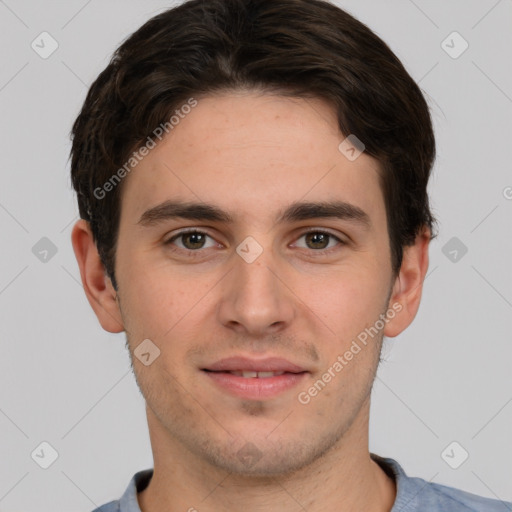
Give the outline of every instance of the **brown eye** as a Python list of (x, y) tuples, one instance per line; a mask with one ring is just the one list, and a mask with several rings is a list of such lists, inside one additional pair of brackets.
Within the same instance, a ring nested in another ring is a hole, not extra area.
[[(207, 234), (199, 231), (189, 231), (187, 232), (181, 232), (174, 236), (166, 242), (165, 241), (166, 245), (177, 245), (177, 247), (184, 250), (195, 251), (206, 248), (211, 247), (215, 245), (215, 243), (211, 237)], [(207, 239), (211, 239), (210, 245), (206, 245), (208, 241)]]
[(320, 232), (313, 232), (305, 235), (306, 244), (311, 248), (316, 249), (324, 249), (328, 246), (330, 239), (330, 235)]
[(205, 242), (205, 238), (206, 238), (204, 234), (193, 232), (195, 233), (188, 233), (181, 235), (184, 247), (191, 250), (198, 249), (202, 248)]
[(335, 248), (336, 245), (345, 245), (344, 241), (330, 233), (319, 230), (312, 230), (302, 235), (298, 240), (304, 239), (304, 243), (296, 243), (297, 246), (304, 249), (311, 249), (315, 252), (329, 251)]

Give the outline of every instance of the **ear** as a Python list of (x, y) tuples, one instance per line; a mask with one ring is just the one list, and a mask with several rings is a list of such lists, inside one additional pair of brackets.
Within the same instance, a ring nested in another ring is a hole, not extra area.
[(88, 300), (96, 315), (102, 327), (108, 332), (117, 333), (124, 331), (121, 315), (117, 300), (117, 294), (113, 287), (110, 279), (106, 274), (104, 266), (99, 256), (89, 223), (81, 218), (73, 227), (71, 238), (74, 252), (79, 266), (83, 287)]
[(384, 335), (388, 337), (395, 337), (407, 328), (412, 322), (419, 308), (423, 285), (429, 262), (428, 251), (431, 236), (431, 232), (426, 226), (416, 237), (414, 245), (404, 247), (403, 257), (400, 271), (394, 282), (393, 288), (388, 305), (388, 311), (393, 311), (397, 313), (393, 316), (389, 315), (389, 320), (386, 324), (384, 331)]

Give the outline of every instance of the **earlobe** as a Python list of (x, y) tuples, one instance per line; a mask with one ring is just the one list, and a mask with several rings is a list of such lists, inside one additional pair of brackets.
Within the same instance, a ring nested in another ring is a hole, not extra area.
[(106, 274), (104, 266), (99, 256), (88, 221), (81, 219), (74, 225), (71, 236), (71, 240), (80, 271), (82, 284), (88, 300), (102, 326), (106, 331), (114, 333), (124, 332), (124, 328), (117, 300), (117, 296), (110, 279)]
[(423, 282), (425, 278), (429, 263), (428, 250), (431, 237), (431, 233), (429, 229), (425, 227), (417, 236), (414, 245), (404, 247), (402, 263), (399, 274), (396, 278), (391, 296), (389, 301), (388, 308), (400, 311), (388, 321), (384, 330), (384, 335), (388, 337), (394, 337), (401, 333), (411, 324), (417, 313), (420, 304), (423, 286)]

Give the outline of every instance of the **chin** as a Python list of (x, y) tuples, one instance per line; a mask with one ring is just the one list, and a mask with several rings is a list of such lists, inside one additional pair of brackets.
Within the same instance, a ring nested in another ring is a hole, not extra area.
[(303, 441), (304, 437), (281, 439), (270, 441), (266, 432), (257, 437), (244, 436), (235, 442), (229, 442), (222, 450), (221, 443), (212, 443), (208, 442), (202, 446), (196, 446), (196, 454), (214, 466), (235, 475), (243, 477), (264, 478), (290, 476), (311, 464), (322, 457), (332, 446), (335, 440), (329, 438), (306, 443)]

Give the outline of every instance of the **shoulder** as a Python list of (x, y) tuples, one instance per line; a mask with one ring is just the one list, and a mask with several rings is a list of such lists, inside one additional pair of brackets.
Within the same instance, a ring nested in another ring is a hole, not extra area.
[(137, 493), (146, 488), (153, 474), (153, 469), (149, 469), (140, 471), (133, 476), (128, 485), (122, 497), (118, 500), (107, 503), (92, 511), (93, 512), (141, 512), (139, 506), (137, 499)]
[(432, 512), (512, 512), (512, 503), (483, 497), (445, 485), (429, 482), (421, 478), (408, 476), (398, 462), (391, 458), (385, 458), (371, 453), (372, 458), (390, 475), (394, 476), (397, 487), (397, 493), (394, 505), (391, 512), (422, 512), (427, 510)]
[(112, 501), (99, 507), (92, 511), (93, 512), (119, 512), (120, 510), (120, 504), (119, 500), (115, 500), (117, 501)]
[[(437, 510), (442, 511), (449, 510), (455, 512), (473, 512), (477, 511), (494, 512), (512, 512), (512, 503), (483, 497), (458, 489), (441, 484), (431, 483), (421, 479), (417, 479), (425, 483), (424, 491), (418, 495), (417, 504), (419, 510), (423, 510), (424, 507), (428, 507), (428, 510)], [(413, 506), (412, 510), (416, 510)]]

